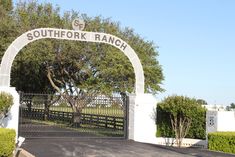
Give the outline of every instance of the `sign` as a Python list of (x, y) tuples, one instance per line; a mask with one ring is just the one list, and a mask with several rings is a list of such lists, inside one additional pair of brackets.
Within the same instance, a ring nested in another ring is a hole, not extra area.
[(213, 116), (209, 116), (209, 126), (214, 126), (215, 124), (215, 117)]
[(72, 26), (74, 30), (78, 30), (82, 31), (85, 27), (85, 23), (83, 19), (81, 19), (77, 18), (73, 20), (72, 25)]
[(43, 38), (53, 38), (62, 39), (77, 40), (86, 41), (97, 42), (106, 43), (114, 46), (122, 50), (123, 52), (127, 47), (127, 43), (122, 40), (121, 39), (116, 37), (109, 34), (99, 33), (94, 32), (76, 31), (72, 30), (56, 29), (46, 28), (48, 29), (39, 29), (33, 30), (29, 32), (26, 34), (28, 42)]

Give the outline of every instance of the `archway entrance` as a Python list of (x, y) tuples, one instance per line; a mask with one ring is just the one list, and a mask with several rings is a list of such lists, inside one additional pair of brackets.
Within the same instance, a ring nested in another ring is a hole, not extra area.
[[(34, 129), (38, 131), (44, 127), (52, 126), (49, 124), (54, 124), (52, 128), (58, 133), (58, 137), (60, 132), (69, 132), (72, 134), (77, 134), (77, 130), (82, 129), (80, 129), (82, 125), (89, 130), (95, 131), (96, 127), (101, 128), (105, 128), (103, 132), (96, 131), (94, 135), (99, 134), (112, 136), (112, 135), (120, 137), (126, 137), (127, 132), (127, 120), (128, 110), (126, 105), (127, 99), (122, 97), (120, 98), (108, 98), (110, 99), (108, 104), (103, 104), (102, 108), (107, 111), (98, 110), (97, 105), (100, 105), (100, 101), (98, 104), (92, 106), (92, 101), (96, 101), (102, 97), (100, 94), (92, 98), (87, 98), (91, 100), (87, 105), (90, 107), (90, 111), (95, 109), (91, 107), (95, 106), (96, 112), (105, 113), (110, 112), (106, 110), (108, 107), (117, 104), (118, 108), (119, 116), (110, 114), (106, 115), (102, 114), (93, 114), (93, 111), (89, 113), (83, 113), (82, 117), (81, 126), (69, 128), (69, 124), (65, 126), (64, 123), (70, 121), (72, 116), (71, 112), (58, 111), (58, 106), (62, 105), (58, 102), (53, 106), (57, 105), (57, 109), (51, 110), (50, 111), (46, 110), (46, 104), (41, 102), (35, 102), (37, 98), (44, 97), (49, 97), (51, 96), (39, 95), (31, 94), (31, 101), (27, 98), (30, 94), (22, 94), (21, 97), (21, 115), (20, 124), (25, 124), (25, 126), (20, 127), (20, 133), (25, 133), (30, 130)], [(119, 38), (115, 36), (109, 34), (93, 32), (79, 31), (59, 29), (49, 28), (39, 28), (27, 32), (23, 34), (14, 41), (9, 47), (5, 53), (2, 59), (0, 70), (0, 87), (10, 87), (10, 76), (12, 64), (16, 56), (23, 47), (32, 42), (41, 39), (46, 39), (46, 38), (67, 40), (84, 41), (90, 42), (105, 43), (113, 46), (117, 48), (123, 52), (128, 58), (133, 66), (136, 80), (135, 85), (135, 95), (144, 94), (144, 75), (142, 66), (138, 57), (134, 51), (126, 42)], [(26, 108), (26, 107), (30, 101), (31, 108)], [(106, 130), (111, 128), (113, 129), (112, 133)], [(107, 98), (102, 98), (101, 101), (102, 101)], [(18, 114), (11, 116), (18, 116)], [(15, 126), (16, 130), (19, 128)], [(89, 134), (89, 135), (93, 136), (94, 134)], [(60, 123), (59, 127), (56, 126)], [(32, 134), (31, 136), (36, 136)], [(87, 134), (89, 133), (85, 131)]]

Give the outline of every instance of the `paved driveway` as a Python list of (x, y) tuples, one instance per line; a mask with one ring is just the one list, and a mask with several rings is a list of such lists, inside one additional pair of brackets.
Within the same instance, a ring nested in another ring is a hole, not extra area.
[(235, 155), (221, 153), (208, 151), (203, 149), (187, 148), (178, 148), (168, 147), (156, 145), (146, 144), (130, 141), (125, 140), (97, 139), (31, 139), (25, 141), (22, 147), (37, 157), (235, 157)]

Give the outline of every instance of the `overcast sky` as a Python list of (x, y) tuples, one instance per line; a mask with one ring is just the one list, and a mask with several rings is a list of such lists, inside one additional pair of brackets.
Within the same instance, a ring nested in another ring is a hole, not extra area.
[[(156, 96), (160, 100), (166, 96), (174, 94), (187, 96), (204, 99), (210, 104), (217, 104), (228, 105), (232, 102), (235, 102), (235, 71), (234, 73), (235, 64), (235, 0), (157, 0), (123, 0), (115, 1), (101, 0), (97, 1), (79, 0), (40, 0), (37, 2), (50, 2), (61, 7), (61, 12), (73, 10), (88, 14), (88, 16), (93, 16), (101, 15), (104, 17), (110, 17), (114, 21), (119, 21), (122, 27), (130, 27), (147, 40), (153, 41), (158, 47), (159, 55), (158, 60), (162, 66), (165, 79), (162, 86), (166, 91)], [(19, 0), (14, 0), (15, 3)]]

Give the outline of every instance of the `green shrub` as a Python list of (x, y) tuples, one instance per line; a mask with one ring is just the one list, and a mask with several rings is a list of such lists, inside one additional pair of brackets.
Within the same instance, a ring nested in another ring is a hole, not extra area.
[(169, 119), (169, 114), (159, 106), (157, 106), (157, 123), (156, 121), (157, 125), (157, 137), (175, 137), (174, 132), (174, 131), (171, 126), (170, 117)]
[(208, 147), (210, 150), (223, 151), (221, 152), (231, 153), (235, 153), (235, 132), (217, 132), (213, 133), (209, 133), (208, 136)]
[(15, 130), (12, 129), (0, 128), (0, 157), (11, 157), (13, 156), (13, 152), (15, 148), (15, 137), (16, 135)]
[[(186, 138), (201, 139), (206, 139), (206, 110), (202, 108), (198, 110), (191, 116), (193, 117), (191, 126), (187, 135), (186, 134)], [(162, 106), (157, 106), (157, 118), (156, 122), (157, 126), (157, 137), (175, 137), (174, 132), (174, 131), (171, 126), (170, 117), (169, 113), (160, 107)]]
[(10, 108), (13, 104), (13, 99), (12, 95), (9, 94), (4, 92), (1, 92), (0, 95), (0, 116), (4, 115), (8, 112)]

